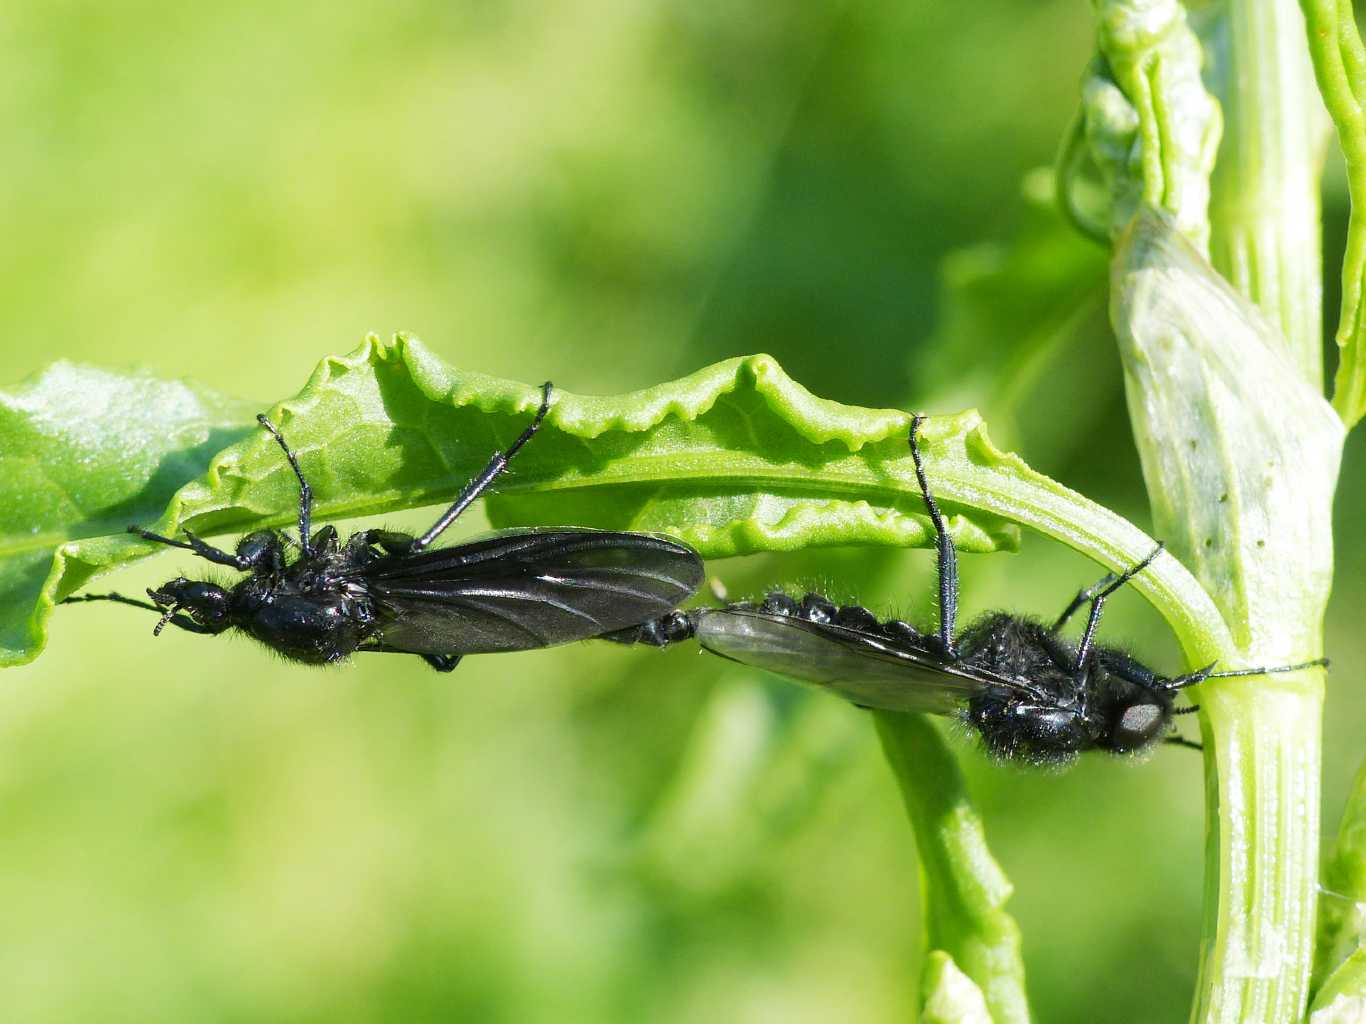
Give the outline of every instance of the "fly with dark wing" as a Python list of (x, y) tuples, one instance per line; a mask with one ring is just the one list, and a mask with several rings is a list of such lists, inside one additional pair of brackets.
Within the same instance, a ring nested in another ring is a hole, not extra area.
[[(921, 493), (936, 535), (939, 608), (938, 631), (924, 634), (902, 620), (881, 621), (863, 606), (839, 606), (811, 592), (798, 600), (782, 592), (770, 593), (759, 605), (744, 603), (667, 615), (613, 639), (665, 646), (694, 636), (709, 651), (741, 663), (769, 670), (835, 693), (861, 706), (894, 711), (930, 712), (958, 718), (978, 731), (988, 751), (1000, 759), (1040, 765), (1061, 765), (1090, 749), (1130, 755), (1161, 741), (1197, 746), (1170, 734), (1173, 717), (1196, 709), (1175, 707), (1178, 693), (1207, 679), (1291, 671), (1327, 663), (1323, 660), (1281, 667), (1215, 673), (1213, 665), (1174, 678), (1160, 675), (1119, 649), (1094, 643), (1106, 599), (1161, 555), (1161, 545), (1139, 564), (1078, 594), (1052, 626), (1008, 612), (990, 612), (961, 631), (956, 630), (958, 583), (955, 547), (927, 481), (917, 438), (921, 417), (914, 418), (908, 435)], [(1085, 605), (1090, 609), (1081, 639), (1075, 644), (1060, 635), (1064, 624)]]
[(430, 529), (419, 537), (375, 529), (354, 533), (344, 545), (332, 525), (312, 532), (312, 494), (295, 454), (264, 414), (257, 420), (276, 439), (300, 483), (298, 556), (291, 561), (285, 553), (292, 542), (281, 530), (260, 530), (244, 536), (230, 555), (187, 531), (183, 542), (131, 526), (130, 532), (250, 574), (230, 588), (180, 577), (148, 592), (151, 603), (114, 594), (80, 595), (67, 601), (109, 600), (151, 610), (161, 615), (154, 634), (170, 624), (193, 633), (215, 635), (235, 627), (292, 660), (312, 664), (335, 663), (357, 652), (416, 653), (440, 671), (451, 671), (464, 655), (533, 649), (593, 638), (663, 616), (695, 593), (703, 576), (703, 562), (693, 549), (666, 536), (569, 528), (508, 530), (448, 548), (429, 547), (496, 479), (540, 427), (550, 407), (551, 385), (546, 382), (536, 417), (505, 452), (497, 452)]

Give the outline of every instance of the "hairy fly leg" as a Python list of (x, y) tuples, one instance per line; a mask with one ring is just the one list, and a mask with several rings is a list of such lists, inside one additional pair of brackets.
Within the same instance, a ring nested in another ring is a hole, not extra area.
[[(183, 531), (187, 540), (181, 541), (158, 534), (136, 525), (129, 525), (127, 531), (149, 541), (187, 550), (214, 563), (242, 571), (249, 571), (269, 565), (277, 568), (282, 566), (278, 540), (266, 531), (250, 534), (240, 543), (236, 554), (231, 554), (207, 543), (187, 529)], [(263, 413), (256, 417), (259, 424), (272, 435), (283, 451), (300, 485), (300, 501), (298, 515), (301, 552), (307, 557), (313, 553), (311, 537), (312, 492), (303, 474), (296, 456), (278, 430)], [(268, 546), (263, 540), (267, 535), (271, 538)]]
[(312, 493), (296, 456), (281, 433), (264, 414), (258, 414), (257, 422), (272, 435), (285, 455), (298, 481), (300, 489), (298, 515), (298, 523), (300, 547), (304, 557), (312, 556), (313, 550), (311, 537)]
[[(463, 655), (453, 654), (448, 655), (428, 654), (417, 655), (435, 670), (444, 673), (453, 672), (462, 660)], [(360, 649), (366, 652), (373, 653), (392, 653), (410, 655), (416, 653), (403, 648), (386, 645), (382, 643), (369, 643)]]
[(1116, 581), (1118, 577), (1115, 573), (1108, 573), (1091, 586), (1080, 590), (1052, 625), (1052, 632), (1058, 633), (1079, 609), (1090, 602), (1100, 593)]
[(1198, 751), (1203, 751), (1203, 746), (1200, 742), (1187, 739), (1184, 737), (1174, 735), (1164, 738), (1162, 742), (1169, 745), (1181, 747)]
[(1289, 665), (1230, 670), (1215, 672), (1212, 664), (1201, 669), (1161, 681), (1162, 688), (1171, 691), (1179, 690), (1199, 684), (1209, 679), (1242, 678), (1263, 675), (1297, 672), (1313, 668), (1327, 668), (1330, 663), (1328, 658), (1319, 658), (1308, 661)]
[(550, 407), (552, 384), (548, 381), (542, 385), (542, 401), (531, 423), (508, 448), (505, 452), (495, 452), (486, 466), (475, 478), (468, 483), (456, 500), (423, 535), (412, 542), (408, 550), (413, 553), (421, 552), (440, 536), (506, 469), (509, 462), (517, 453), (538, 431)]
[(126, 528), (128, 533), (134, 534), (146, 540), (190, 551), (212, 562), (239, 570), (247, 568), (240, 557), (221, 550), (210, 545), (188, 530), (183, 530), (188, 541), (181, 541), (146, 530), (136, 525), (131, 525)]
[[(1090, 609), (1088, 620), (1077, 648), (1075, 669), (1078, 676), (1085, 675), (1087, 658), (1102, 615), (1105, 602), (1108, 597), (1121, 588), (1151, 564), (1165, 548), (1160, 541), (1149, 555), (1117, 576), (1108, 576), (1089, 591)], [(1070, 609), (1063, 617), (1064, 621), (1071, 613)]]
[(411, 534), (375, 528), (358, 532), (352, 535), (348, 542), (348, 551), (359, 552), (372, 547), (379, 547), (386, 555), (403, 555), (411, 550), (414, 538)]
[(938, 640), (944, 654), (951, 658), (956, 656), (956, 612), (959, 589), (955, 544), (947, 529), (940, 510), (928, 484), (918, 440), (919, 428), (925, 417), (917, 414), (912, 420), (909, 431), (909, 443), (919, 487), (936, 535), (939, 608), (939, 623)]

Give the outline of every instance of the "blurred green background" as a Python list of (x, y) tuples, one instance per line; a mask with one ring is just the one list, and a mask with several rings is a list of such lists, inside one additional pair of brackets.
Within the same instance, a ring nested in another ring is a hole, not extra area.
[[(297, 390), (321, 355), (351, 349), (365, 331), (413, 330), (454, 365), (599, 394), (650, 385), (730, 355), (766, 350), (818, 394), (854, 403), (939, 410), (973, 403), (1036, 466), (1142, 523), (1148, 518), (1101, 296), (1086, 297), (1101, 257), (1026, 203), (1069, 115), (1092, 33), (1084, 4), (984, 0), (969, 15), (928, 0), (830, 0), (824, 4), (419, 2), (225, 5), (9, 0), (0, 18), (0, 364), (8, 384), (61, 357), (195, 378), (265, 404)], [(914, 843), (863, 713), (697, 655), (594, 646), (469, 661), (450, 677), (400, 659), (365, 659), (333, 672), (288, 667), (253, 645), (168, 634), (153, 643), (146, 620), (123, 608), (61, 609), (43, 658), (0, 679), (0, 997), (4, 1021), (897, 1021), (911, 1016), (921, 944)], [(1091, 758), (1064, 775), (993, 767), (963, 741), (963, 759), (1015, 897), (1040, 1021), (1183, 1020), (1196, 968), (1203, 818), (1199, 758), (1165, 750), (1143, 766)], [(1330, 619), (1325, 831), (1364, 750), (1362, 597), (1366, 570), (1366, 445), (1351, 444), (1339, 497), (1338, 584)], [(833, 551), (712, 564), (734, 594), (785, 581), (824, 582), (881, 610), (924, 615), (931, 562), (926, 552)], [(1030, 536), (1020, 555), (964, 558), (965, 606), (1054, 611), (1099, 569), (1055, 545)], [(1175, 669), (1173, 644), (1157, 619), (1133, 597), (1113, 602), (1106, 634)], [(1009, 248), (956, 249), (1020, 233), (1038, 237), (1022, 287), (992, 284)], [(112, 579), (127, 591), (176, 573), (187, 561), (169, 554)], [(1335, 183), (1328, 194), (1328, 252), (1340, 251), (1345, 200)]]

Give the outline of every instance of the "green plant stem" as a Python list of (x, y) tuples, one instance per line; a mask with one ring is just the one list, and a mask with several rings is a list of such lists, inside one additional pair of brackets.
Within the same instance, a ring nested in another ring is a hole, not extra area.
[(912, 824), (922, 871), (928, 951), (944, 950), (982, 992), (996, 1024), (1027, 1024), (1029, 1017), (1018, 927), (1004, 907), (1013, 889), (987, 848), (982, 820), (970, 804), (956, 760), (936, 728), (921, 715), (873, 712), (885, 754), (896, 777)]
[[(1318, 852), (1321, 749), (1322, 675), (1316, 673), (1292, 683), (1271, 677), (1240, 688), (1228, 682), (1204, 688), (1202, 721), (1207, 749), (1207, 897), (1199, 992), (1193, 1020), (1207, 1022), (1292, 1021), (1303, 1017), (1312, 966)], [(1215, 267), (1281, 330), (1288, 354), (1316, 391), (1322, 387), (1322, 296), (1319, 188), (1324, 136), (1319, 102), (1304, 37), (1304, 18), (1295, 0), (1228, 0), (1224, 9), (1225, 49), (1220, 55), (1225, 131), (1213, 178), (1211, 258)], [(1234, 634), (1265, 635), (1270, 622), (1233, 623)], [(1204, 578), (1205, 585), (1217, 588), (1219, 580)]]
[[(1218, 658), (1225, 665), (1273, 665), (1310, 659), (1321, 653), (1323, 613), (1332, 577), (1331, 504), (1344, 430), (1322, 395), (1301, 378), (1279, 335), (1160, 215), (1141, 215), (1117, 244), (1112, 314), (1124, 363), (1130, 410), (1158, 533), (1201, 580), (1222, 611), (1232, 638)], [(1277, 675), (1212, 682), (1199, 693), (1207, 750), (1207, 898), (1196, 1021), (1268, 1024), (1300, 1019), (1307, 996), (1316, 885), (1322, 672)]]
[(1352, 208), (1342, 270), (1342, 296), (1337, 337), (1341, 356), (1335, 380), (1333, 403), (1349, 428), (1359, 421), (1366, 409), (1366, 333), (1363, 323), (1363, 279), (1366, 275), (1366, 223), (1362, 217), (1366, 196), (1366, 80), (1366, 48), (1363, 44), (1351, 0), (1300, 0), (1307, 24), (1309, 48), (1323, 101), (1334, 123), (1345, 160)]
[(1303, 1015), (1312, 962), (1319, 828), (1320, 774), (1320, 725), (1323, 695), (1322, 672), (1313, 672), (1263, 685), (1239, 686), (1250, 680), (1231, 680), (1206, 686), (1200, 697), (1207, 764), (1207, 856), (1204, 943), (1195, 1021), (1225, 1024), (1298, 1021)]
[(1280, 328), (1296, 363), (1316, 389), (1322, 386), (1322, 288), (1319, 183), (1327, 131), (1305, 42), (1304, 19), (1296, 0), (1226, 0), (1220, 33), (1214, 46), (1225, 129), (1213, 176), (1210, 212), (1212, 222), (1211, 263)]

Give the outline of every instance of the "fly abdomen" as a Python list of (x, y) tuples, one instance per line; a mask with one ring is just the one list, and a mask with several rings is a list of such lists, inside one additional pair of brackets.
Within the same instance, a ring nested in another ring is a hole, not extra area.
[(882, 624), (872, 612), (862, 606), (850, 605), (837, 608), (833, 620), (836, 624), (846, 628), (868, 632), (878, 631)]
[(835, 620), (839, 609), (828, 599), (818, 593), (810, 592), (804, 595), (800, 603), (798, 613), (800, 617), (808, 621), (820, 624), (826, 624)]
[(788, 594), (781, 591), (775, 591), (768, 593), (758, 607), (760, 611), (769, 614), (788, 616), (798, 615), (801, 609), (798, 601)]
[(662, 648), (695, 637), (697, 626), (696, 613), (675, 611), (641, 624), (602, 635), (598, 638), (626, 644), (643, 644)]
[[(782, 591), (770, 591), (756, 608), (763, 613), (795, 617), (818, 624), (835, 624), (847, 628), (868, 631), (878, 631), (882, 625), (876, 615), (866, 608), (856, 605), (838, 606), (826, 596), (814, 591), (808, 592), (798, 599)], [(747, 602), (727, 606), (733, 609), (742, 609), (755, 607)], [(919, 635), (903, 622), (895, 624), (910, 630), (912, 634)]]

